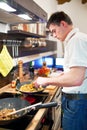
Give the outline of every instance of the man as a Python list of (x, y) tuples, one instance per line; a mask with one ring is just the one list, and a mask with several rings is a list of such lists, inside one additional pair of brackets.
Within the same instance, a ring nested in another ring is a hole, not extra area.
[(63, 118), (62, 120), (63, 130), (87, 130), (87, 88), (87, 35), (83, 33), (80, 32), (79, 29), (75, 28), (74, 27), (72, 22), (69, 16), (65, 13), (61, 11), (62, 12), (57, 12), (53, 14), (52, 14), (47, 23), (47, 27), (49, 30), (52, 36), (60, 40), (64, 45), (64, 72), (59, 75), (56, 77), (46, 78), (38, 77), (36, 81), (34, 83), (37, 85), (50, 85), (48, 84), (60, 86), (64, 88), (62, 89), (63, 95), (62, 103), (63, 111)]

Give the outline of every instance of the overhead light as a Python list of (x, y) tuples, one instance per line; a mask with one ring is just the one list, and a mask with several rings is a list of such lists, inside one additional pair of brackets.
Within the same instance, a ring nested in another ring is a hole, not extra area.
[(25, 14), (19, 14), (18, 16), (27, 20), (32, 20), (32, 18)]
[(0, 8), (6, 11), (11, 12), (15, 12), (17, 10), (13, 8), (6, 3), (4, 2), (0, 2)]

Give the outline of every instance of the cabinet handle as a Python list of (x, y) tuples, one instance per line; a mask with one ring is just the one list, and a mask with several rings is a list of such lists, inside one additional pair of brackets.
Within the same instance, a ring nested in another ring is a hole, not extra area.
[(61, 93), (57, 93), (59, 94), (57, 95), (56, 96), (57, 99), (59, 97)]

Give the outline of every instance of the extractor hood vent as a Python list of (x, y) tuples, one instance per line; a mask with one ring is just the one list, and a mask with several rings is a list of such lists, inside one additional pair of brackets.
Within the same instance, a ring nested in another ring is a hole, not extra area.
[[(0, 9), (0, 22), (11, 24), (24, 23), (29, 23), (34, 22), (32, 23), (37, 22), (46, 22), (47, 20), (47, 13), (39, 6), (32, 0), (5, 0), (7, 4), (8, 4), (12, 7), (16, 9), (16, 10), (17, 11), (13, 12), (10, 13), (2, 9)], [(30, 18), (31, 16), (31, 20), (26, 20), (22, 18), (21, 19), (18, 15), (20, 14), (25, 14), (29, 16)]]

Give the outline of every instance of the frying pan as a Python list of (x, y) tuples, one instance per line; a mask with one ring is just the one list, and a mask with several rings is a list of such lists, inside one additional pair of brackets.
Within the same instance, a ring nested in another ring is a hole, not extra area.
[[(12, 97), (10, 98), (6, 98), (0, 99), (0, 110), (5, 108), (9, 109), (13, 109), (14, 107), (15, 110), (19, 110), (26, 107), (31, 106), (32, 106), (29, 102), (20, 98)], [(6, 125), (11, 123), (21, 118), (26, 115), (26, 114), (32, 110), (31, 108), (33, 107), (29, 108), (31, 109), (27, 109), (17, 112), (16, 115), (18, 115), (16, 118), (7, 120), (0, 120), (0, 125)], [(41, 105), (37, 105), (35, 108), (37, 109), (44, 108), (54, 107), (58, 105), (57, 104), (56, 102), (51, 102), (49, 103), (45, 103)]]
[(26, 84), (30, 84), (33, 83), (29, 81), (27, 82), (22, 82), (17, 84), (16, 89), (17, 90), (23, 94), (34, 94), (39, 93), (43, 91), (44, 91), (45, 87), (46, 86), (42, 86), (42, 89), (40, 90), (33, 91), (29, 92), (25, 92), (20, 90), (21, 86)]

